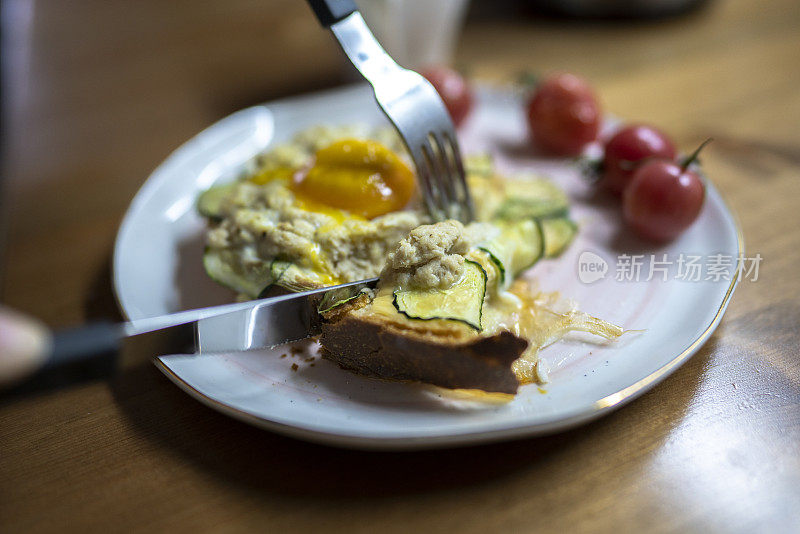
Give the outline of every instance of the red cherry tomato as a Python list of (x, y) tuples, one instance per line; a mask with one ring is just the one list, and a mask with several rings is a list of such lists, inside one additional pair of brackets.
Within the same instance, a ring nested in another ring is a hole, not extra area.
[(653, 160), (645, 163), (635, 171), (631, 180), (623, 194), (623, 214), (626, 221), (637, 233), (646, 238), (656, 241), (667, 241), (673, 239), (691, 225), (700, 213), (704, 199), (705, 191), (702, 180), (696, 173), (681, 166), (673, 161), (663, 160)]
[(579, 77), (568, 73), (559, 73), (546, 78), (537, 88), (528, 104), (527, 114), (529, 130), (534, 144), (545, 151), (555, 155), (572, 156), (579, 154), (586, 145), (596, 139), (599, 130), (601, 119), (600, 107), (593, 91), (586, 81)]
[(429, 68), (422, 72), (423, 76), (427, 78), (441, 96), (455, 126), (459, 126), (469, 114), (472, 108), (473, 102), (473, 97), (471, 88), (464, 78), (456, 71), (447, 67), (441, 66)]
[(644, 125), (632, 125), (624, 128), (616, 133), (606, 144), (603, 165), (603, 184), (617, 195), (621, 195), (629, 182), (636, 168), (645, 159), (655, 157), (666, 159), (674, 159), (676, 155), (676, 149), (670, 138), (655, 128)]

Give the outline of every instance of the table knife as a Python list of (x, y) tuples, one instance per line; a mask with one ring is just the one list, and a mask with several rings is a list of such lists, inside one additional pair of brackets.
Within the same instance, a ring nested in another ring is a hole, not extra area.
[(233, 352), (272, 347), (306, 338), (320, 333), (322, 321), (319, 311), (321, 303), (335, 300), (343, 295), (354, 295), (365, 289), (376, 287), (378, 278), (374, 278), (326, 288), (239, 303), (197, 309), (121, 323), (103, 322), (55, 332), (43, 352), (35, 355), (0, 354), (0, 384), (16, 381), (39, 371), (85, 360), (104, 354), (116, 353), (128, 344), (141, 343), (147, 346), (153, 356), (175, 353), (200, 354)]

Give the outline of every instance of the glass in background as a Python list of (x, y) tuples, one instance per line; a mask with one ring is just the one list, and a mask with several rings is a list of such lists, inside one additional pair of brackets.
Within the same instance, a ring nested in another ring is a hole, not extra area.
[(450, 63), (464, 20), (468, 4), (468, 0), (356, 0), (359, 8), (367, 23), (383, 46), (398, 63), (407, 68), (418, 69), (431, 65)]

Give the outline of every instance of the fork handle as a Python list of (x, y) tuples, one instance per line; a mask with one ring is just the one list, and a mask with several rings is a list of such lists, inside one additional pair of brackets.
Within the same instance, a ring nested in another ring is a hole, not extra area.
[(328, 28), (334, 24), (342, 20), (357, 10), (357, 6), (353, 0), (307, 0), (322, 26)]

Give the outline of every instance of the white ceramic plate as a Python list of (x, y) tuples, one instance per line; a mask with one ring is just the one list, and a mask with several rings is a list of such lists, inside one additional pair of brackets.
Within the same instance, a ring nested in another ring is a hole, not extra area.
[[(621, 227), (618, 205), (604, 197), (598, 200), (573, 164), (537, 158), (528, 148), (521, 102), (509, 91), (481, 89), (475, 111), (461, 133), (463, 151), (490, 151), (502, 172), (539, 171), (548, 174), (570, 193), (574, 218), (582, 225), (578, 238), (559, 259), (541, 261), (531, 272), (546, 290), (556, 290), (578, 301), (584, 311), (631, 329), (642, 329), (611, 344), (595, 344), (574, 337), (546, 348), (541, 355), (551, 366), (550, 384), (523, 386), (512, 403), (489, 405), (443, 397), (430, 388), (412, 384), (390, 383), (358, 377), (316, 357), (309, 353), (281, 357), (285, 349), (200, 357), (182, 355), (162, 356), (156, 360), (158, 367), (189, 394), (210, 406), (232, 416), (275, 431), (308, 440), (356, 448), (412, 449), (459, 445), (547, 433), (577, 425), (605, 414), (644, 393), (686, 361), (707, 339), (720, 320), (735, 287), (735, 276), (709, 277), (705, 268), (698, 282), (675, 278), (679, 256), (698, 255), (702, 265), (716, 254), (733, 259), (726, 272), (733, 272), (744, 249), (735, 219), (710, 183), (704, 210), (696, 223), (676, 241), (661, 248), (637, 240)], [(295, 132), (317, 124), (382, 123), (383, 119), (367, 87), (358, 86), (241, 110), (215, 124), (179, 148), (150, 177), (135, 198), (121, 226), (114, 253), (114, 286), (123, 314), (132, 319), (231, 301), (232, 295), (207, 279), (201, 268), (203, 220), (193, 211), (196, 194), (216, 182), (233, 179), (248, 159), (271, 144), (289, 139)], [(644, 255), (639, 282), (616, 279), (621, 254)], [(650, 255), (673, 262), (663, 282), (659, 269), (648, 282)], [(585, 284), (592, 264), (602, 267), (607, 262), (606, 277)], [(583, 266), (583, 283), (579, 278), (579, 260)]]

